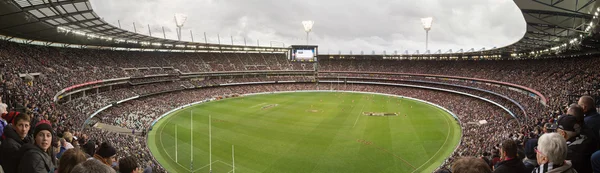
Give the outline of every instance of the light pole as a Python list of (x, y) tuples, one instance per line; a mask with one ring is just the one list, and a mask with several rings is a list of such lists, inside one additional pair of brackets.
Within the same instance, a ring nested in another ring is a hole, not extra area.
[(174, 16), (175, 21), (177, 28), (177, 36), (179, 41), (181, 41), (181, 28), (182, 28), (184, 24), (187, 19), (187, 15), (179, 13), (176, 13)]
[(425, 18), (421, 18), (421, 20), (423, 27), (426, 32), (426, 48), (425, 52), (429, 51), (428, 50), (428, 33), (431, 29), (433, 18), (431, 17), (427, 17)]
[(307, 41), (306, 45), (308, 45), (309, 41), (309, 34), (312, 30), (313, 24), (314, 26), (314, 21), (308, 20), (306, 21), (302, 21), (302, 23), (304, 27), (304, 29), (307, 35), (306, 38), (306, 43)]

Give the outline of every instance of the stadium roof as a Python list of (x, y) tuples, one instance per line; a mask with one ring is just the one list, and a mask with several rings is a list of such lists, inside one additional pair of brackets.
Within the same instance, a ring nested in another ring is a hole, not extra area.
[[(218, 51), (244, 51), (285, 52), (287, 48), (277, 48), (253, 46), (217, 44), (212, 44), (174, 40), (132, 32), (112, 25), (105, 21), (94, 12), (88, 0), (6, 0), (0, 2), (0, 35), (4, 35), (6, 39), (19, 38), (24, 39), (28, 42), (37, 41), (44, 41), (47, 45), (54, 44), (77, 45), (86, 45), (85, 47), (113, 48), (156, 49), (199, 50)], [(599, 9), (596, 0), (515, 0), (516, 5), (520, 8), (527, 24), (527, 30), (523, 38), (513, 44), (504, 47), (487, 50), (475, 48), (465, 51), (454, 52), (450, 51), (444, 52), (439, 51), (432, 54), (419, 56), (490, 55), (502, 55), (521, 54), (529, 56), (543, 54), (550, 54), (567, 50), (580, 49), (582, 41), (586, 39), (595, 30), (594, 26), (598, 23), (597, 17)], [(594, 49), (596, 45), (591, 45)]]
[(174, 40), (151, 36), (128, 31), (112, 25), (105, 21), (94, 12), (88, 0), (6, 0), (0, 2), (0, 35), (8, 36), (7, 39), (14, 37), (25, 39), (29, 41), (43, 41), (48, 43), (46, 44), (58, 43), (105, 47), (139, 48), (150, 49), (176, 49), (199, 50), (226, 51), (249, 51), (282, 52), (288, 50), (284, 48), (277, 48), (253, 46), (216, 44), (211, 44)]

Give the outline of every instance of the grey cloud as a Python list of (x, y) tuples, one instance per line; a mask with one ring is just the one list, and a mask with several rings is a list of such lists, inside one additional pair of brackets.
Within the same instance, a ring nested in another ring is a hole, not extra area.
[(315, 24), (310, 40), (311, 44), (319, 44), (321, 52), (347, 52), (351, 50), (356, 53), (362, 50), (369, 53), (373, 50), (380, 53), (386, 50), (389, 54), (395, 50), (402, 53), (407, 50), (412, 53), (416, 50), (423, 52), (425, 43), (425, 33), (420, 22), (420, 17), (434, 16), (434, 23), (430, 35), (430, 48), (432, 52), (437, 50), (460, 49), (500, 47), (513, 43), (522, 37), (525, 30), (524, 18), (512, 0), (407, 0), (403, 1), (395, 0), (285, 0), (126, 0), (91, 0), (95, 11), (107, 21), (114, 24), (118, 20), (128, 25), (123, 27), (133, 31), (131, 22), (136, 22), (136, 26), (145, 29), (139, 32), (147, 34), (148, 23), (153, 33), (162, 32), (163, 25), (168, 38), (176, 39), (173, 14), (178, 12), (189, 15), (184, 28), (183, 40), (191, 40), (188, 30), (193, 30), (195, 41), (203, 40), (203, 32), (207, 33), (209, 42), (217, 43), (217, 33), (221, 38), (221, 42), (230, 44), (232, 36), (236, 44), (243, 44), (244, 37), (249, 44), (256, 45), (256, 39), (260, 40), (261, 45), (269, 45), (270, 41), (285, 42), (286, 45), (306, 43), (305, 34), (300, 21), (309, 19), (314, 20)]

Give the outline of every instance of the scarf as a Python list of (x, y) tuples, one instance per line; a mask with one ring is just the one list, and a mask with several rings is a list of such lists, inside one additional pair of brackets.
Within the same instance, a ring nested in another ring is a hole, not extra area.
[(93, 158), (101, 162), (106, 165), (111, 166), (113, 165), (108, 164), (108, 162), (103, 158), (99, 155), (98, 154), (94, 154)]
[(552, 162), (549, 162), (545, 164), (539, 166), (534, 169), (533, 173), (545, 173), (551, 170), (562, 166), (562, 165), (553, 164)]

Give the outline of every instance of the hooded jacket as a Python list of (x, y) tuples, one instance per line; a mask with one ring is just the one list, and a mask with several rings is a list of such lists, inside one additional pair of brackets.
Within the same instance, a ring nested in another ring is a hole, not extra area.
[(31, 143), (32, 140), (31, 137), (27, 136), (22, 140), (12, 125), (10, 125), (5, 127), (3, 134), (5, 138), (0, 146), (0, 164), (4, 170), (5, 173), (17, 173), (17, 166), (19, 162), (20, 152), (19, 154), (21, 148), (24, 144)]
[(20, 161), (18, 168), (18, 173), (47, 173), (55, 171), (55, 166), (50, 155), (34, 144), (26, 144), (22, 147), (21, 151), (23, 154)]

